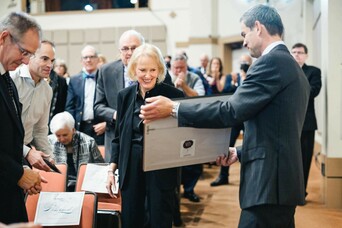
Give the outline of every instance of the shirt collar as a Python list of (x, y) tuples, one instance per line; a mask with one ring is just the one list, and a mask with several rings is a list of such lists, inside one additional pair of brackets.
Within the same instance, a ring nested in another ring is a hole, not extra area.
[(2, 75), (6, 73), (6, 71), (3, 66), (1, 62), (0, 65), (0, 74)]
[(263, 51), (262, 55), (266, 55), (267, 54), (273, 49), (277, 46), (282, 44), (284, 45), (286, 44), (282, 41), (278, 41), (274, 42), (267, 46), (265, 50)]

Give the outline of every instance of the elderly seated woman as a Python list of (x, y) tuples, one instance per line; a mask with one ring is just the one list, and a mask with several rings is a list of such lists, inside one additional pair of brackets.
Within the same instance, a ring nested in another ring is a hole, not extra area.
[(76, 182), (77, 172), (80, 164), (85, 163), (104, 163), (104, 160), (99, 151), (98, 146), (93, 138), (81, 132), (75, 130), (75, 121), (71, 114), (67, 112), (63, 112), (55, 115), (52, 119), (50, 123), (50, 129), (52, 134), (48, 136), (49, 142), (52, 147), (55, 158), (56, 163), (66, 163), (68, 166), (68, 182), (67, 191), (74, 191), (75, 186)]

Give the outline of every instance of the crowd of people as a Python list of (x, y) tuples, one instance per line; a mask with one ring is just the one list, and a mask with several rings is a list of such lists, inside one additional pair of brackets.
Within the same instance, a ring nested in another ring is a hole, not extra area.
[[(216, 162), (222, 166), (216, 180), (211, 183), (212, 187), (229, 184), (229, 165), (241, 161), (240, 200), (242, 210), (239, 227), (294, 227), (295, 207), (305, 203), (306, 189), (314, 142), (314, 134), (317, 127), (313, 99), (319, 94), (321, 86), (321, 73), (319, 69), (305, 64), (308, 51), (304, 44), (295, 44), (290, 53), (282, 40), (284, 28), (280, 16), (273, 7), (257, 5), (246, 12), (241, 18), (241, 33), (244, 39), (243, 45), (250, 52), (239, 57), (240, 70), (225, 74), (221, 57), (210, 57), (205, 53), (198, 57), (199, 67), (191, 67), (185, 51), (163, 56), (158, 47), (145, 43), (144, 37), (135, 30), (124, 31), (119, 40), (120, 59), (108, 63), (95, 47), (87, 45), (80, 50), (81, 70), (77, 75), (69, 75), (65, 61), (55, 57), (55, 44), (51, 41), (42, 39), (40, 26), (29, 16), (24, 13), (11, 13), (0, 21), (0, 112), (1, 116), (0, 149), (1, 156), (0, 189), (0, 222), (6, 224), (27, 222), (24, 194), (37, 194), (42, 190), (41, 182), (47, 182), (32, 167), (42, 170), (51, 171), (45, 161), (68, 164), (68, 191), (74, 191), (78, 167), (82, 163), (108, 163), (107, 190), (110, 197), (117, 197), (111, 190), (117, 179), (113, 172), (119, 170), (119, 186), (122, 198), (121, 222), (123, 227), (169, 227), (182, 225), (178, 198), (181, 184), (183, 188), (182, 196), (193, 202), (200, 202), (201, 197), (194, 192), (203, 170), (202, 164), (145, 172), (142, 167), (144, 134), (144, 123), (171, 116), (178, 119), (179, 126), (206, 128), (232, 127), (228, 154), (218, 157)], [(181, 104), (170, 99), (208, 95), (231, 94), (227, 101), (208, 105)], [(235, 148), (235, 143), (242, 131), (244, 136), (243, 148)], [(103, 158), (98, 148), (100, 144), (106, 148)], [(33, 227), (32, 224), (21, 224), (16, 227)]]

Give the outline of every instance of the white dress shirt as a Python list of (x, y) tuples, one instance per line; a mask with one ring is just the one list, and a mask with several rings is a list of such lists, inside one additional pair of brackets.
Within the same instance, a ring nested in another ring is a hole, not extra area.
[(25, 132), (23, 154), (25, 158), (30, 149), (31, 148), (25, 145), (29, 144), (35, 146), (37, 150), (39, 150), (53, 157), (52, 149), (48, 141), (48, 126), (49, 114), (50, 106), (52, 98), (52, 89), (46, 81), (42, 80), (36, 85), (30, 74), (29, 70), (27, 65), (22, 65), (15, 71), (9, 72), (17, 88), (19, 96), (19, 100), (22, 105), (22, 112), (21, 116)]

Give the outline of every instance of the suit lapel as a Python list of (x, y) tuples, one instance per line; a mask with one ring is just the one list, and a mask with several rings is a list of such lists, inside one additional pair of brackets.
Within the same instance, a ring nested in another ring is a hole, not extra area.
[[(11, 118), (12, 118), (16, 125), (19, 129), (21, 134), (23, 135), (24, 130), (23, 129), (22, 123), (20, 118), (21, 112), (21, 104), (19, 103), (19, 99), (16, 88), (13, 82), (12, 83), (11, 81), (14, 92), (14, 99), (17, 106), (18, 115), (17, 115), (12, 99), (8, 93), (7, 92), (8, 90), (6, 82), (3, 75), (0, 75), (0, 93), (3, 98), (8, 109), (10, 113)], [(19, 118), (18, 116), (19, 114)]]
[(81, 75), (78, 80), (79, 80), (79, 83), (76, 84), (81, 85), (80, 89), (79, 87), (80, 97), (80, 102), (82, 105), (82, 109), (84, 108), (84, 104), (85, 90), (85, 83), (86, 79), (84, 78), (83, 77), (83, 73), (81, 73)]
[(117, 87), (117, 91), (119, 91), (123, 89), (125, 87), (124, 82), (124, 67), (122, 62), (121, 61), (117, 63), (119, 64), (115, 67), (114, 75), (116, 82)]

